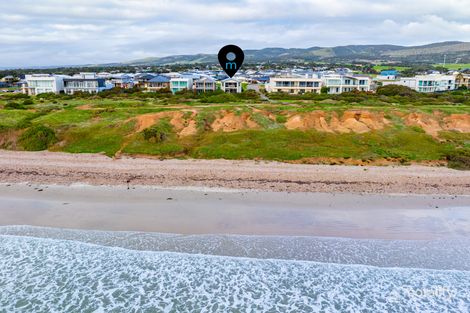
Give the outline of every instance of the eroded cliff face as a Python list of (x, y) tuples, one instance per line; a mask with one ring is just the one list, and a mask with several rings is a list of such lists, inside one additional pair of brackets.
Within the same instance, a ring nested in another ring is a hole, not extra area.
[[(277, 124), (291, 130), (316, 130), (321, 132), (340, 133), (364, 133), (375, 130), (380, 130), (398, 123), (408, 126), (421, 127), (425, 133), (437, 138), (440, 131), (453, 131), (465, 133), (470, 133), (470, 114), (454, 114), (446, 115), (441, 112), (437, 111), (432, 114), (418, 112), (406, 113), (397, 111), (388, 113), (364, 110), (348, 110), (341, 113), (317, 110), (317, 111), (299, 113), (285, 112), (279, 113), (287, 121)], [(238, 112), (223, 110), (213, 112), (213, 120), (209, 122), (208, 127), (210, 131), (232, 132), (249, 129), (263, 129), (263, 125), (257, 122), (252, 114), (259, 114), (276, 124), (276, 116), (270, 112), (256, 109), (251, 112)], [(198, 129), (197, 124), (199, 111), (194, 110), (189, 112), (179, 111), (170, 111), (140, 115), (132, 119), (136, 121), (136, 132), (139, 132), (155, 124), (162, 118), (167, 118), (177, 134), (181, 137), (195, 135)], [(393, 120), (389, 116), (394, 116)]]

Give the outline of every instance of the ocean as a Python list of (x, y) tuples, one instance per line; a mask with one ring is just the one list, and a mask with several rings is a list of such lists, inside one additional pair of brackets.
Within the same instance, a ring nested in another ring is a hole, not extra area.
[[(258, 244), (255, 249), (249, 248), (250, 236), (236, 236), (247, 249), (245, 254), (237, 252), (238, 256), (225, 255), (220, 247), (212, 255), (203, 249), (184, 252), (174, 252), (189, 243), (175, 235), (159, 235), (151, 240), (152, 235), (140, 232), (141, 239), (131, 241), (140, 234), (116, 233), (114, 238), (120, 238), (121, 246), (97, 238), (113, 238), (112, 232), (65, 231), (23, 227), (0, 227), (0, 312), (470, 312), (470, 273), (468, 269), (468, 254), (457, 255), (461, 260), (445, 262), (423, 262), (423, 268), (406, 266), (419, 264), (416, 258), (413, 264), (399, 248), (400, 242), (383, 240), (382, 244), (396, 246), (398, 254), (403, 254), (404, 264), (394, 260), (374, 259), (372, 249), (361, 250), (360, 242), (331, 238), (311, 240), (309, 246), (315, 241), (327, 240), (322, 249), (336, 249), (335, 261), (327, 257), (311, 256), (300, 261), (290, 254), (264, 255), (253, 250), (263, 250), (260, 240), (287, 244), (285, 240), (302, 241), (301, 237), (288, 239), (268, 236), (253, 238)], [(150, 246), (148, 242), (162, 241), (165, 236), (172, 241), (173, 248)], [(437, 246), (429, 243), (422, 246), (422, 257), (436, 252)], [(217, 245), (221, 236), (212, 238), (199, 238), (208, 246)], [(344, 261), (354, 248), (361, 257), (351, 262)], [(411, 246), (416, 256), (420, 256), (419, 248)], [(373, 242), (372, 246), (381, 249), (380, 242)], [(147, 247), (142, 246), (143, 238), (147, 238)], [(195, 241), (195, 237), (188, 236), (189, 242)], [(18, 236), (19, 231), (30, 234)], [(366, 240), (363, 245), (371, 246)], [(307, 247), (296, 245), (299, 249)], [(279, 247), (279, 251), (287, 249)]]

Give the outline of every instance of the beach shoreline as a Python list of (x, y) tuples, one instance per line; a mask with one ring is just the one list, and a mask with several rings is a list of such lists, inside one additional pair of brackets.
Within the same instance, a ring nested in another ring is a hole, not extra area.
[(18, 184), (0, 184), (0, 225), (27, 225), (75, 229), (154, 232), (188, 234), (228, 234), (253, 235), (309, 236), (380, 239), (422, 240), (470, 236), (470, 195), (383, 194), (296, 192), (282, 192), (251, 190), (231, 190), (204, 188), (162, 188), (154, 186), (98, 186), (79, 184), (69, 186), (22, 183)]
[(25, 152), (0, 150), (0, 183), (22, 183), (67, 185), (78, 184), (98, 185), (180, 187), (212, 188), (288, 192), (364, 193), (381, 194), (428, 194), (451, 195), (470, 195), (470, 171), (459, 171), (442, 167), (432, 167), (416, 165), (404, 166), (359, 166), (292, 164), (276, 162), (239, 160), (184, 160), (174, 159), (162, 160), (126, 157), (114, 159), (98, 154), (71, 154), (55, 152)]

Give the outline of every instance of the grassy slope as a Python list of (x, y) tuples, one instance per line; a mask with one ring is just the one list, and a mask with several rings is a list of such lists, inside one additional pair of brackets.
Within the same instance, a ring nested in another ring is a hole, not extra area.
[[(470, 68), (470, 63), (459, 63), (455, 64), (446, 64), (445, 67), (450, 70), (457, 70), (466, 69)], [(442, 64), (434, 64), (437, 66), (442, 66)]]
[[(445, 114), (470, 112), (470, 105), (454, 105), (434, 103), (426, 105), (420, 105), (419, 101), (411, 104), (394, 105), (374, 99), (365, 100), (361, 103), (352, 104), (342, 101), (279, 100), (276, 104), (241, 102), (222, 104), (208, 104), (191, 101), (169, 107), (163, 100), (117, 99), (82, 99), (47, 101), (40, 102), (35, 99), (35, 104), (28, 106), (28, 110), (12, 110), (0, 109), (0, 134), (9, 129), (25, 129), (31, 125), (45, 125), (55, 130), (59, 141), (49, 149), (53, 151), (105, 153), (111, 157), (118, 152), (133, 154), (146, 154), (167, 157), (287, 160), (321, 157), (372, 160), (384, 158), (392, 158), (407, 161), (442, 160), (447, 155), (459, 149), (469, 150), (470, 135), (450, 132), (441, 134), (445, 141), (439, 141), (426, 134), (419, 128), (405, 127), (399, 117), (389, 114), (393, 111), (412, 112), (416, 111), (429, 113), (438, 110)], [(360, 134), (335, 134), (312, 131), (286, 130), (282, 124), (286, 119), (279, 118), (279, 123), (253, 112), (254, 107), (268, 110), (277, 116), (286, 111), (305, 112), (319, 109), (340, 114), (350, 108), (365, 108), (371, 111), (380, 111), (393, 121), (393, 125), (383, 130)], [(198, 135), (180, 139), (172, 132), (163, 143), (154, 143), (144, 140), (142, 133), (134, 133), (135, 125), (131, 118), (146, 113), (183, 109), (198, 109), (200, 116), (198, 120)], [(264, 129), (258, 130), (246, 130), (230, 133), (204, 131), (203, 121), (213, 119), (213, 111), (227, 109), (243, 112), (249, 112), (253, 118)], [(0, 100), (0, 106), (5, 104), (6, 100)], [(88, 106), (86, 110), (80, 109), (84, 104)]]

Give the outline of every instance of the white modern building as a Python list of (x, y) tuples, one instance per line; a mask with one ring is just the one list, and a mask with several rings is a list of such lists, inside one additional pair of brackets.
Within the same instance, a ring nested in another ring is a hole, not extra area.
[(371, 78), (367, 76), (348, 75), (334, 74), (327, 74), (322, 77), (323, 86), (328, 87), (328, 94), (339, 94), (344, 92), (359, 91), (364, 91), (366, 92), (371, 90)]
[(425, 75), (418, 75), (414, 77), (410, 77), (408, 78), (404, 77), (397, 81), (389, 81), (383, 82), (383, 86), (390, 85), (399, 85), (408, 87), (418, 92), (428, 93), (448, 91), (456, 89), (456, 76), (452, 75), (446, 75), (435, 73), (431, 74)]
[(300, 94), (312, 92), (315, 93), (321, 93), (322, 80), (318, 78), (313, 78), (293, 76), (288, 76), (284, 77), (274, 77), (270, 78), (270, 82), (266, 84), (266, 92), (282, 92), (292, 94)]
[(221, 85), (222, 92), (223, 91), (227, 93), (240, 93), (242, 92), (241, 81), (237, 79), (233, 78), (229, 78), (222, 80)]
[(25, 79), (26, 83), (23, 87), (23, 92), (29, 95), (36, 95), (44, 93), (54, 93), (58, 94), (64, 91), (64, 76), (53, 75), (47, 74), (33, 74), (31, 75), (26, 75)]
[(180, 91), (187, 90), (191, 90), (193, 86), (193, 78), (191, 77), (174, 77), (170, 79), (170, 88), (173, 94)]
[(81, 92), (96, 93), (100, 92), (106, 89), (105, 80), (104, 78), (100, 78), (94, 73), (80, 73), (79, 75), (75, 75), (72, 77), (64, 77), (64, 92), (67, 94), (73, 94), (77, 92)]

